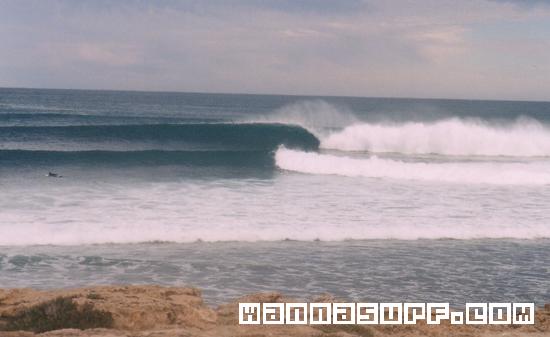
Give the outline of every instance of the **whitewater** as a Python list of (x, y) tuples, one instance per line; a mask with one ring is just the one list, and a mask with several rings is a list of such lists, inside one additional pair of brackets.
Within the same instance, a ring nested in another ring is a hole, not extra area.
[(282, 146), (276, 151), (275, 157), (278, 168), (310, 174), (328, 174), (352, 177), (363, 177), (475, 184), (532, 185), (545, 185), (550, 183), (550, 128), (535, 120), (521, 117), (507, 124), (495, 125), (480, 120), (454, 118), (428, 122), (383, 123), (358, 123), (347, 126), (341, 130), (328, 133), (324, 135), (320, 131), (316, 131), (320, 139), (320, 150), (334, 150), (328, 153), (310, 152), (288, 149)]

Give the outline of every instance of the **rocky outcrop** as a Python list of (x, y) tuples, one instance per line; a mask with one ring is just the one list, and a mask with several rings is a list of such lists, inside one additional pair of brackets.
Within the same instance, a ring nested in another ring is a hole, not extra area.
[[(344, 325), (318, 326), (311, 325), (299, 326), (238, 326), (238, 302), (288, 302), (292, 300), (278, 293), (265, 293), (246, 296), (232, 303), (222, 305), (215, 309), (204, 304), (199, 290), (192, 288), (185, 288), (150, 286), (100, 286), (80, 289), (44, 291), (25, 289), (0, 290), (0, 337), (139, 337), (219, 337), (246, 336), (250, 337), (285, 336), (305, 337), (398, 336), (453, 336), (467, 337), (526, 336), (531, 337), (550, 336), (550, 310), (548, 306), (537, 311), (536, 324), (531, 326), (452, 326), (448, 324), (430, 326), (423, 323), (410, 326), (378, 326)], [(5, 331), (14, 321), (31, 313), (40, 319), (49, 319), (58, 314), (53, 308), (56, 303), (67, 303), (75, 305), (63, 306), (64, 310), (74, 310), (87, 315), (83, 308), (101, 314), (97, 317), (109, 316), (113, 320), (103, 320), (98, 323), (100, 328), (84, 330), (77, 329), (80, 320), (76, 319), (69, 328), (39, 333), (28, 331)], [(334, 300), (330, 295), (313, 300), (317, 302), (330, 302)], [(109, 325), (102, 328), (102, 324)]]
[(100, 286), (98, 287), (69, 290), (39, 291), (30, 289), (0, 290), (0, 328), (23, 311), (45, 302), (52, 301), (58, 298), (69, 298), (80, 308), (91, 305), (95, 310), (110, 313), (113, 319), (112, 329), (135, 331), (173, 326), (177, 325), (186, 327), (203, 329), (214, 324), (216, 320), (216, 311), (204, 305), (200, 291), (193, 288), (177, 288), (154, 286)]

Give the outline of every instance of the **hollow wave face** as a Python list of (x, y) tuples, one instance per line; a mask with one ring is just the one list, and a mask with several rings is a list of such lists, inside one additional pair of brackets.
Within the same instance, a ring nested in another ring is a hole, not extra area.
[(497, 125), (481, 120), (471, 119), (452, 118), (433, 122), (408, 122), (388, 124), (374, 124), (368, 123), (354, 124), (346, 127), (342, 130), (331, 134), (321, 140), (321, 148), (345, 151), (364, 151), (376, 153), (435, 154), (458, 156), (511, 156), (524, 157), (539, 156), (543, 157), (550, 156), (550, 129), (536, 120), (525, 118), (520, 118), (507, 125)]
[[(306, 149), (316, 149), (319, 144), (319, 140), (304, 128), (294, 125), (258, 123), (200, 123), (198, 124), (150, 124), (128, 125), (90, 125), (68, 126), (52, 126), (44, 127), (38, 126), (24, 127), (20, 126), (6, 127), (0, 127), (0, 142), (17, 144), (20, 146), (11, 148), (15, 150), (38, 149), (46, 144), (49, 150), (56, 149), (67, 150), (67, 144), (82, 144), (88, 150), (111, 150), (107, 148), (98, 148), (97, 144), (120, 144), (125, 148), (130, 148), (137, 145), (133, 150), (166, 149), (168, 143), (178, 150), (231, 150), (274, 150), (279, 144)], [(144, 143), (156, 145), (156, 147), (138, 148)]]
[(314, 153), (288, 149), (282, 147), (277, 150), (275, 157), (276, 165), (281, 169), (309, 174), (336, 175), (351, 177), (382, 178), (453, 183), (514, 185), (543, 185), (550, 184), (550, 163), (544, 162), (517, 163), (505, 162), (448, 162), (444, 163), (428, 162), (407, 162), (398, 160), (379, 158), (375, 156), (367, 158), (353, 158), (335, 155)]

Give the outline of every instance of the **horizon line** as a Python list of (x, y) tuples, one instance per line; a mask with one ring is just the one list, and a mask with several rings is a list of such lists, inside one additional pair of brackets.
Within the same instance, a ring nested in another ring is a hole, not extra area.
[(436, 100), (459, 101), (483, 101), (506, 102), (542, 103), (550, 103), (550, 99), (546, 100), (542, 99), (507, 99), (485, 98), (460, 98), (438, 97), (422, 97), (400, 96), (368, 96), (346, 95), (322, 94), (301, 94), (279, 93), (265, 93), (235, 92), (214, 92), (163, 90), (122, 89), (107, 89), (71, 88), (58, 88), (36, 87), (10, 87), (0, 86), (0, 89), (31, 90), (51, 90), (84, 91), (113, 92), (157, 93), (180, 94), (226, 95), (239, 95), (262, 96), (277, 96), (300, 97), (329, 98), (348, 98), (371, 99), (387, 99), (410, 100)]

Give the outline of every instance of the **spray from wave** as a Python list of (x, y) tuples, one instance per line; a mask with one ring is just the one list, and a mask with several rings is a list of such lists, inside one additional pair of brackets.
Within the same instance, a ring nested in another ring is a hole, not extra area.
[(347, 108), (330, 104), (322, 100), (310, 100), (299, 102), (285, 106), (268, 115), (262, 116), (258, 116), (253, 119), (248, 120), (245, 122), (275, 123), (280, 124), (297, 125), (320, 137), (328, 135), (330, 130), (340, 129), (359, 122), (356, 116)]

